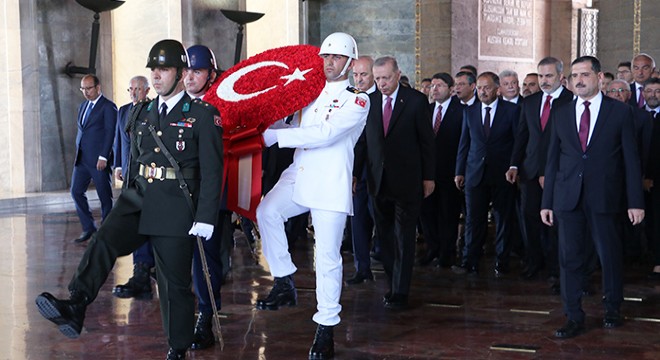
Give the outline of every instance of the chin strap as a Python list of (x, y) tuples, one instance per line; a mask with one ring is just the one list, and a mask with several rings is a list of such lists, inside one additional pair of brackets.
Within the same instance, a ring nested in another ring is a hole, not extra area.
[(161, 95), (166, 97), (173, 93), (177, 86), (177, 85), (182, 78), (182, 70), (181, 68), (177, 68), (177, 74), (176, 79), (169, 91), (165, 94)]

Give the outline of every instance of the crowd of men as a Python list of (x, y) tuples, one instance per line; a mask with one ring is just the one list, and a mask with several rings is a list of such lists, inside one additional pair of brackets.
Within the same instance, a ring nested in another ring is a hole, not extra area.
[[(345, 225), (349, 224), (356, 273), (343, 282), (351, 287), (375, 280), (371, 268), (372, 255), (383, 263), (389, 290), (383, 297), (383, 307), (396, 311), (408, 308), (414, 266), (436, 265), (470, 277), (481, 273), (491, 217), (495, 226), (495, 277), (509, 276), (512, 251), (523, 257), (522, 278), (529, 280), (544, 276), (552, 280), (551, 292), (562, 295), (567, 323), (554, 333), (558, 338), (573, 338), (584, 330), (583, 294), (589, 293), (589, 276), (597, 265), (603, 270), (604, 327), (620, 327), (624, 257), (641, 262), (647, 250), (653, 257), (652, 279), (660, 279), (660, 191), (654, 188), (655, 177), (660, 175), (660, 126), (654, 126), (660, 107), (660, 83), (653, 58), (644, 53), (618, 65), (615, 78), (607, 79), (597, 58), (588, 56), (576, 58), (566, 70), (561, 60), (546, 56), (522, 83), (514, 70), (477, 72), (475, 66), (464, 66), (454, 75), (442, 71), (421, 82), (418, 92), (404, 80), (395, 57), (358, 56), (356, 41), (346, 33), (333, 33), (324, 40), (319, 53), (323, 60), (326, 83), (320, 96), (300, 112), (274, 124), (262, 134), (271, 163), (265, 165), (268, 189), (257, 211), (264, 253), (275, 281), (268, 296), (256, 300), (257, 310), (273, 310), (298, 304), (290, 248), (293, 229), (283, 223), (310, 214), (315, 233), (317, 311), (312, 319), (318, 324), (309, 359), (327, 359), (334, 356), (333, 328), (340, 322), (342, 277), (341, 243)], [(117, 298), (152, 299), (151, 272), (156, 269), (163, 322), (170, 346), (167, 359), (184, 359), (188, 348), (203, 349), (214, 345), (213, 321), (220, 304), (220, 284), (228, 273), (233, 227), (220, 190), (222, 169), (222, 130), (217, 110), (202, 100), (219, 73), (212, 50), (198, 44), (185, 50), (177, 40), (163, 40), (152, 47), (147, 65), (157, 99), (147, 99), (150, 88), (148, 79), (138, 75), (129, 81), (130, 103), (119, 109), (101, 94), (101, 83), (94, 74), (83, 77), (80, 88), (86, 99), (79, 107), (76, 161), (71, 190), (84, 232), (74, 241), (90, 243), (69, 286), (70, 298), (63, 301), (46, 292), (36, 299), (38, 310), (69, 338), (80, 336), (87, 306), (94, 300), (118, 256), (133, 254), (134, 272), (128, 282), (112, 289)], [(96, 227), (84, 194), (91, 180), (95, 183), (102, 205), (102, 226)], [(112, 212), (111, 171), (114, 163), (115, 177), (125, 183)], [(423, 252), (416, 259), (417, 233), (423, 234)], [(199, 314), (195, 325), (193, 285)]]

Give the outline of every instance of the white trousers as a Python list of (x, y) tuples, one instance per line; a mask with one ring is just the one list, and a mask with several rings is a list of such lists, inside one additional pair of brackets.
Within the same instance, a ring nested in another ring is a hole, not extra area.
[(339, 314), (341, 310), (340, 300), (342, 285), (342, 258), (340, 249), (347, 213), (308, 208), (292, 202), (294, 179), (283, 175), (273, 188), (264, 198), (257, 209), (257, 219), (262, 240), (262, 246), (265, 257), (269, 265), (272, 277), (282, 277), (293, 274), (297, 269), (293, 263), (288, 248), (288, 241), (285, 233), (284, 222), (291, 217), (310, 211), (315, 232), (315, 260), (317, 311), (312, 318), (316, 323), (327, 326), (334, 326), (340, 322)]

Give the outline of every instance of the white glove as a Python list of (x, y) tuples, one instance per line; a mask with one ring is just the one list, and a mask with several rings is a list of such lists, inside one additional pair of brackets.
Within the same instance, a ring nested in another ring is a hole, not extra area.
[(266, 129), (263, 134), (264, 144), (268, 147), (278, 142), (277, 138), (276, 131), (275, 131), (271, 129)]
[(195, 222), (192, 227), (189, 231), (189, 235), (197, 236), (205, 238), (205, 240), (209, 240), (212, 236), (214, 228), (214, 226), (209, 224), (199, 222)]

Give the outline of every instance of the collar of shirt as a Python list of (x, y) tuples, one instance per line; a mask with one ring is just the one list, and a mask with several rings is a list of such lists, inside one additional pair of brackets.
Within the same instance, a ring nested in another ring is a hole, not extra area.
[(448, 108), (451, 101), (451, 97), (448, 98), (448, 99), (441, 103), (435, 102), (435, 105), (433, 117), (434, 120), (437, 114), (438, 106), (441, 105), (442, 107), (442, 114), (443, 118), (446, 113)]
[(90, 101), (92, 107), (96, 106), (95, 105), (101, 97), (102, 95), (100, 92), (99, 95), (96, 99)]
[(579, 133), (581, 117), (585, 109), (584, 104), (585, 101), (590, 101), (589, 109), (590, 111), (590, 123), (588, 136), (587, 143), (589, 143), (594, 129), (603, 97), (602, 92), (598, 91), (596, 95), (592, 98), (588, 100), (583, 99), (578, 96), (576, 103), (576, 117), (575, 121), (577, 130)]
[[(400, 86), (401, 85), (397, 85), (397, 87), (394, 92), (390, 95), (388, 96), (392, 98), (392, 109), (394, 108), (395, 102), (397, 98), (398, 93)], [(382, 94), (382, 99), (383, 109), (384, 109), (386, 102), (387, 95)]]
[(564, 88), (563, 86), (559, 86), (553, 93), (548, 94), (544, 92), (544, 94), (542, 98), (542, 104), (544, 103), (547, 96), (548, 95), (550, 95), (551, 96), (553, 101), (557, 99), (560, 95), (562, 92)]
[(474, 104), (476, 100), (476, 95), (474, 95), (471, 99), (466, 102), (461, 101), (461, 103), (467, 106), (470, 106)]
[(491, 111), (490, 109), (491, 122), (494, 117), (498, 103), (499, 99), (496, 98), (491, 104), (487, 105), (485, 103), (481, 103), (482, 117), (484, 116), (486, 107), (490, 107)]
[(170, 112), (175, 106), (183, 97), (185, 93), (186, 92), (182, 90), (177, 94), (173, 96), (166, 101), (163, 101), (162, 97), (159, 96), (158, 105), (158, 112), (160, 112), (161, 107), (163, 103), (167, 104), (167, 114), (171, 113)]
[(506, 101), (513, 103), (516, 103), (517, 104), (520, 97), (520, 95), (517, 95), (516, 97), (509, 99), (504, 98), (506, 97), (502, 97), (503, 100)]
[(648, 112), (652, 111), (656, 113), (656, 115), (659, 111), (660, 113), (660, 106), (659, 106), (655, 108), (650, 108), (646, 103), (644, 110)]
[(200, 95), (202, 96), (195, 96), (192, 94), (186, 91), (186, 92), (191, 99), (192, 100), (198, 99), (203, 100), (205, 95), (205, 94)]
[(368, 94), (370, 94), (376, 91), (377, 88), (375, 83), (365, 92)]

